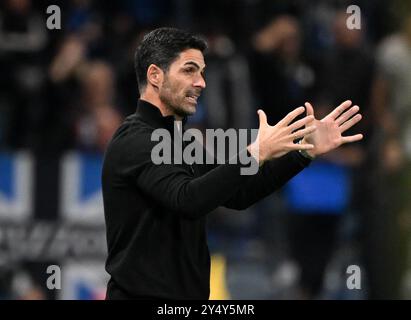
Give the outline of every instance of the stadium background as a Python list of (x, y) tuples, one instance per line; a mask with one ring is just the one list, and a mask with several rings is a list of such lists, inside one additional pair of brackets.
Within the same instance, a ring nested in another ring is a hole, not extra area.
[[(150, 29), (161, 26), (174, 26), (189, 29), (204, 36), (210, 44), (206, 71), (207, 88), (199, 102), (198, 111), (189, 121), (190, 126), (200, 128), (256, 128), (256, 110), (261, 107), (267, 112), (270, 123), (274, 124), (288, 112), (308, 100), (312, 101), (319, 116), (349, 97), (360, 106), (365, 117), (361, 126), (354, 129), (367, 135), (363, 142), (340, 150), (318, 160), (281, 191), (242, 213), (220, 208), (209, 216), (209, 243), (213, 258), (211, 299), (346, 299), (411, 298), (411, 273), (408, 255), (411, 220), (409, 205), (411, 120), (411, 45), (405, 50), (406, 34), (411, 40), (411, 22), (405, 30), (402, 22), (410, 20), (411, 7), (408, 1), (320, 1), (218, 0), (202, 1), (180, 0), (59, 1), (3, 0), (0, 8), (0, 299), (104, 299), (107, 276), (104, 270), (106, 247), (100, 180), (100, 171), (105, 147), (112, 134), (125, 116), (134, 112), (138, 95), (133, 64), (133, 53), (143, 34)], [(49, 290), (46, 286), (48, 265), (61, 266), (62, 290)], [(46, 8), (52, 4), (60, 6), (62, 16), (61, 30), (48, 30)], [(346, 29), (347, 6), (357, 4), (361, 10), (361, 30)], [(361, 269), (361, 290), (349, 290), (346, 285), (348, 265), (358, 265)]]

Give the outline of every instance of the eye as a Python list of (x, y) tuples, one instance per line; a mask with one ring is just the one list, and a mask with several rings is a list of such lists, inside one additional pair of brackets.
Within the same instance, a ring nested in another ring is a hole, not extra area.
[(186, 73), (194, 73), (195, 72), (195, 68), (191, 67), (187, 67), (189, 68), (185, 68), (184, 71)]

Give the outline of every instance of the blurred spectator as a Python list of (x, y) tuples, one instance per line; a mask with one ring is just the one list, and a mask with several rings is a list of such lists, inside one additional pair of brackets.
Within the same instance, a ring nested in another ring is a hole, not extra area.
[[(107, 62), (89, 60), (91, 45), (98, 35), (95, 31), (100, 28), (86, 28), (67, 36), (60, 49), (50, 66), (50, 77), (58, 90), (57, 99), (63, 105), (59, 107), (67, 112), (65, 123), (67, 130), (74, 130), (72, 145), (84, 150), (103, 152), (109, 140), (121, 121), (121, 115), (114, 106), (115, 98), (116, 80), (111, 66)], [(73, 85), (77, 94), (73, 94), (71, 89)]]
[(7, 0), (2, 4), (3, 10), (0, 14), (0, 69), (2, 76), (0, 80), (0, 146), (7, 147), (22, 147), (27, 148), (37, 141), (36, 131), (43, 106), (43, 92), (45, 80), (42, 54), (47, 46), (47, 35), (41, 15), (33, 8), (30, 0)]
[(349, 209), (357, 225), (354, 230), (350, 230), (350, 241), (358, 246), (361, 240), (365, 261), (359, 261), (365, 263), (368, 275), (368, 284), (369, 294), (373, 295), (377, 290), (375, 283), (377, 275), (374, 271), (374, 266), (369, 259), (371, 251), (375, 255), (379, 247), (379, 240), (371, 237), (370, 229), (375, 231), (375, 221), (379, 219), (375, 214), (377, 200), (374, 178), (375, 166), (372, 160), (374, 155), (372, 151), (375, 126), (370, 108), (371, 85), (374, 72), (374, 60), (366, 45), (365, 37), (367, 28), (366, 21), (362, 21), (361, 29), (348, 29), (346, 23), (349, 16), (345, 11), (337, 11), (333, 23), (334, 45), (324, 58), (324, 62), (321, 68), (321, 72), (318, 96), (319, 104), (325, 106), (336, 105), (346, 99), (350, 99), (360, 107), (360, 111), (363, 116), (363, 120), (358, 129), (364, 134), (365, 139), (357, 144), (346, 146), (327, 156), (328, 160), (338, 164), (344, 164), (351, 173), (351, 195)]
[(18, 52), (30, 53), (37, 52), (43, 48), (44, 48), (47, 39), (43, 21), (40, 15), (32, 9), (31, 0), (6, 0), (3, 14), (1, 16), (0, 49), (3, 53)]
[(287, 113), (297, 107), (302, 106), (314, 85), (316, 77), (314, 69), (304, 60), (301, 49), (302, 36), (299, 23), (296, 19), (290, 16), (280, 16), (275, 18), (265, 27), (255, 35), (252, 43), (253, 47), (249, 57), (253, 82), (253, 86), (258, 103), (255, 107), (263, 109), (267, 113), (268, 122), (273, 125), (283, 118)]
[(382, 189), (382, 208), (385, 212), (386, 217), (385, 232), (385, 252), (390, 252), (390, 263), (383, 264), (381, 272), (387, 275), (386, 289), (393, 298), (399, 297), (401, 283), (404, 279), (406, 271), (410, 266), (408, 261), (409, 257), (411, 222), (411, 202), (409, 196), (411, 188), (411, 15), (405, 19), (402, 30), (388, 37), (379, 45), (377, 53), (378, 71), (374, 84), (373, 99), (376, 115), (380, 127), (381, 157), (380, 177), (383, 185), (390, 187)]
[(250, 85), (250, 77), (247, 60), (241, 53), (237, 51), (233, 42), (226, 35), (219, 33), (214, 34), (208, 34), (207, 40), (209, 46), (207, 56), (207, 67), (206, 71), (207, 87), (203, 94), (201, 99), (203, 110), (207, 119), (204, 124), (209, 128), (229, 128), (242, 129), (250, 128), (252, 123), (249, 119), (253, 116), (251, 110), (253, 102)]
[[(361, 113), (368, 112), (370, 85), (373, 75), (373, 61), (371, 56), (365, 45), (364, 33), (365, 23), (362, 23), (362, 28), (358, 30), (356, 29), (351, 30), (346, 27), (347, 19), (349, 15), (343, 11), (339, 11), (334, 17), (333, 24), (334, 45), (331, 49), (323, 53), (318, 92), (319, 91), (317, 99), (325, 104), (335, 105), (348, 98), (361, 107)], [(362, 126), (369, 126), (370, 118), (365, 116), (365, 124)]]
[[(296, 261), (300, 269), (300, 298), (310, 299), (319, 298), (323, 288), (323, 282), (326, 270), (337, 249), (339, 230), (341, 226), (342, 219), (349, 209), (353, 209), (353, 193), (362, 194), (368, 172), (365, 165), (366, 149), (359, 144), (350, 146), (344, 147), (318, 160), (308, 169), (290, 183), (286, 192), (290, 213), (287, 220), (289, 241), (291, 257)], [(350, 30), (345, 26), (348, 16), (344, 11), (335, 15), (332, 27), (334, 38), (334, 45), (331, 51), (323, 53), (322, 63), (317, 74), (315, 111), (319, 118), (327, 114), (336, 106), (345, 100), (350, 99), (359, 104), (366, 119), (360, 130), (368, 137), (370, 133), (370, 122), (367, 113), (368, 99), (372, 74), (372, 59), (364, 48), (362, 30)], [(351, 180), (353, 170), (359, 171), (355, 181)], [(365, 201), (364, 197), (359, 196), (360, 201)], [(329, 199), (334, 199), (332, 203), (322, 197)]]
[(76, 145), (81, 149), (91, 151), (104, 151), (108, 143), (121, 121), (121, 116), (113, 105), (114, 95), (114, 78), (113, 73), (110, 67), (107, 63), (96, 61), (84, 66), (81, 72), (80, 79), (82, 94), (79, 104), (76, 108), (74, 124), (75, 128)]

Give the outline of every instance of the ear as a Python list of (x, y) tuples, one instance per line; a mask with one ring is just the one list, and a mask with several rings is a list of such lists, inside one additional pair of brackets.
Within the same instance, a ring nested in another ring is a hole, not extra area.
[(162, 69), (155, 65), (156, 64), (152, 64), (148, 67), (147, 72), (147, 82), (153, 86), (157, 88), (162, 84), (163, 80), (164, 73), (163, 73)]

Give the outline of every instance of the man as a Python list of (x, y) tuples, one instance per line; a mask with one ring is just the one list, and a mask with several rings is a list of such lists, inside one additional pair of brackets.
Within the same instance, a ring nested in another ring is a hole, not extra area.
[[(197, 100), (205, 86), (204, 74), (205, 64), (203, 55), (206, 45), (204, 41), (184, 31), (170, 28), (159, 28), (145, 35), (136, 53), (135, 64), (140, 96), (136, 113), (128, 118), (115, 134), (105, 155), (102, 178), (108, 247), (107, 270), (111, 277), (108, 285), (107, 299), (209, 299), (210, 260), (206, 236), (206, 214), (219, 206), (242, 210), (251, 205), (280, 187), (309, 164), (312, 158), (329, 151), (344, 143), (362, 140), (362, 135), (342, 137), (342, 133), (361, 119), (357, 105), (346, 111), (351, 105), (350, 101), (345, 102), (321, 121), (315, 119), (312, 105), (306, 103), (307, 116), (297, 121), (292, 121), (306, 111), (304, 107), (296, 108), (275, 126), (268, 125), (265, 113), (259, 109), (260, 124), (257, 139), (244, 150), (240, 150), (235, 157), (239, 158), (246, 153), (259, 164), (259, 171), (253, 175), (241, 175), (241, 169), (245, 166), (239, 161), (220, 165), (176, 163), (159, 165), (152, 162), (151, 153), (156, 144), (152, 139), (152, 133), (157, 129), (165, 129), (173, 133), (174, 120), (182, 120), (184, 125), (186, 117), (195, 113)], [(179, 128), (181, 135), (184, 128)]]

